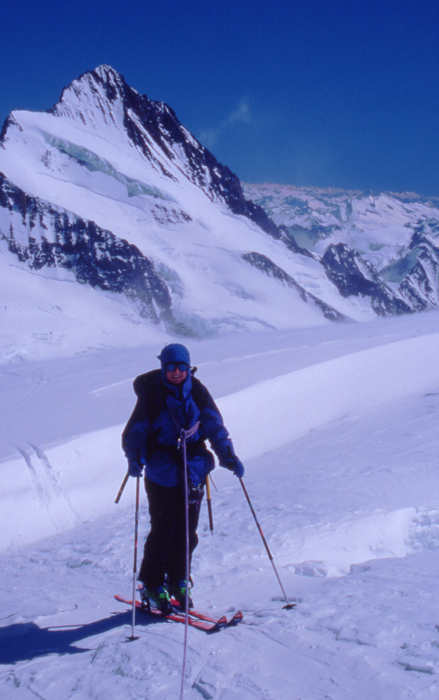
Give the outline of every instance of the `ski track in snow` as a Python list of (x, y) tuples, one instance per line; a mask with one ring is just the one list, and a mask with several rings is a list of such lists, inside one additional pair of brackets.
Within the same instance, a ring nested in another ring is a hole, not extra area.
[[(209, 533), (205, 504), (201, 515), (200, 542), (193, 565), (195, 605), (217, 615), (243, 610), (244, 623), (211, 636), (190, 629), (184, 696), (191, 700), (353, 700), (429, 699), (439, 696), (439, 602), (436, 591), (439, 562), (439, 488), (438, 451), (439, 382), (434, 365), (435, 328), (429, 337), (407, 346), (410, 332), (391, 347), (395, 367), (408, 348), (416, 348), (418, 388), (401, 395), (400, 385), (381, 402), (364, 404), (360, 393), (343, 415), (335, 415), (290, 441), (246, 460), (246, 484), (290, 600), (298, 604), (293, 611), (282, 610), (282, 595), (237, 480), (223, 469), (214, 471), (214, 537)], [(13, 700), (109, 700), (118, 698), (160, 700), (179, 697), (184, 626), (137, 616), (137, 642), (126, 642), (131, 630), (131, 610), (112, 599), (115, 593), (130, 595), (132, 583), (134, 484), (129, 481), (119, 506), (113, 504), (125, 468), (111, 441), (114, 429), (101, 430), (47, 449), (42, 439), (19, 443), (20, 459), (1, 463), (1, 469), (15, 467), (15, 482), (9, 470), (2, 503), (17, 533), (27, 517), (33, 518), (35, 541), (3, 550), (0, 577), (0, 696)], [(228, 369), (228, 401), (236, 372), (235, 392), (244, 392), (242, 369), (247, 381), (257, 367), (259, 385), (276, 386), (276, 376), (287, 375), (302, 361), (301, 349), (247, 353), (247, 363), (236, 348), (198, 344), (203, 372)], [(87, 382), (90, 412), (100, 396), (131, 389), (115, 361), (107, 382)], [(309, 364), (332, 366), (334, 343), (315, 344), (309, 354)], [(148, 531), (146, 498), (141, 495), (141, 541)], [(38, 539), (44, 512), (51, 525), (51, 537)], [(370, 345), (367, 335), (354, 346), (359, 360)], [(265, 411), (276, 412), (276, 401), (266, 396)], [(104, 500), (109, 504), (103, 515), (93, 516)], [(315, 415), (327, 416), (313, 397)], [(19, 464), (27, 478), (27, 491), (17, 471)], [(389, 389), (392, 374), (380, 377)], [(289, 357), (286, 367), (278, 357)]]

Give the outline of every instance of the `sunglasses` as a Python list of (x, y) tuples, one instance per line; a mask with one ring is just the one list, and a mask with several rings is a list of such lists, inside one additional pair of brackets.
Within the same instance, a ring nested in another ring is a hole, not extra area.
[(189, 368), (188, 364), (184, 362), (170, 362), (166, 364), (165, 369), (167, 372), (171, 372), (176, 370), (177, 369), (181, 372), (186, 372), (190, 369)]

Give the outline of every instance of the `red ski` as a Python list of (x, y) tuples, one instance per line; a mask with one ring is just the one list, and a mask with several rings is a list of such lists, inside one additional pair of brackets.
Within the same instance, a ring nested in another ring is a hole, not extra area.
[[(228, 621), (225, 616), (217, 619), (211, 618), (200, 613), (193, 615), (191, 610), (188, 619), (188, 625), (209, 633), (214, 633), (228, 626)], [(146, 606), (139, 601), (135, 601), (136, 608), (145, 614), (165, 620), (170, 620), (176, 622), (185, 623), (186, 617), (183, 612), (175, 612), (164, 616), (160, 611), (153, 608), (148, 610)], [(132, 600), (119, 595), (114, 595), (115, 599), (132, 607)], [(204, 617), (198, 617), (202, 615)]]
[[(241, 611), (239, 611), (233, 615), (233, 617), (229, 620), (224, 616), (220, 618), (216, 618), (206, 614), (198, 611), (190, 607), (189, 614), (195, 618), (216, 624), (220, 621), (222, 625), (225, 618), (226, 620), (226, 626), (233, 626), (237, 624), (243, 620), (243, 615)], [(184, 613), (181, 609), (178, 603), (175, 599), (171, 599), (171, 603), (177, 613), (184, 615)]]

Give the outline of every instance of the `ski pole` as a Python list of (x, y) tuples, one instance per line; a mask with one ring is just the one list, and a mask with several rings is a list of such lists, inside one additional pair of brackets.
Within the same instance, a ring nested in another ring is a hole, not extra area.
[(134, 552), (133, 575), (132, 611), (132, 635), (127, 639), (131, 642), (139, 638), (134, 635), (135, 619), (135, 612), (136, 608), (135, 601), (136, 590), (135, 588), (136, 584), (137, 562), (138, 536), (139, 507), (140, 493), (140, 477), (136, 477), (136, 494), (135, 517), (134, 542)]
[(183, 700), (187, 649), (189, 613), (189, 589), (190, 567), (190, 544), (189, 521), (189, 483), (187, 457), (187, 438), (192, 436), (198, 430), (200, 423), (198, 422), (188, 430), (181, 429), (180, 436), (183, 459), (184, 493), (185, 505), (185, 564), (186, 568), (185, 573), (186, 577), (185, 600), (185, 621), (184, 644), (184, 650), (182, 668), (182, 673), (180, 695), (180, 700)]
[(211, 532), (212, 536), (213, 534), (214, 528), (213, 519), (212, 502), (210, 486), (210, 480), (209, 475), (207, 475), (206, 480), (206, 494), (208, 510), (209, 524), (209, 528)]
[(274, 563), (274, 560), (258, 520), (242, 478), (239, 479), (239, 480), (249, 505), (252, 514), (262, 539), (270, 561), (272, 565), (287, 604), (282, 608), (289, 610), (296, 606), (294, 603), (290, 603), (287, 596), (283, 586), (276, 567)]
[(184, 641), (184, 649), (182, 667), (181, 685), (180, 692), (180, 700), (183, 700), (187, 651), (188, 633), (189, 609), (189, 592), (190, 556), (189, 531), (189, 491), (188, 478), (187, 455), (187, 447), (186, 440), (190, 432), (182, 429), (180, 435), (183, 460), (184, 491), (185, 511), (185, 574), (186, 578), (185, 597), (185, 618)]
[(116, 504), (118, 504), (122, 495), (123, 491), (125, 487), (129, 477), (129, 473), (127, 472), (124, 478), (116, 498), (115, 501)]

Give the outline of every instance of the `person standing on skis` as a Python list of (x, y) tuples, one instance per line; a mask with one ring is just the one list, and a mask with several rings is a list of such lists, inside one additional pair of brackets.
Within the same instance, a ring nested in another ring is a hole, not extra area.
[[(164, 347), (158, 357), (162, 367), (135, 378), (133, 387), (138, 397), (136, 406), (122, 434), (122, 446), (128, 461), (129, 476), (140, 477), (145, 469), (145, 486), (148, 502), (151, 527), (144, 546), (144, 554), (138, 577), (142, 584), (141, 593), (142, 600), (148, 607), (151, 603), (165, 614), (171, 612), (171, 597), (177, 600), (180, 607), (184, 609), (188, 584), (186, 578), (186, 526), (183, 460), (179, 446), (181, 430), (195, 430), (187, 439), (187, 458), (189, 489), (189, 540), (190, 560), (198, 542), (197, 529), (206, 478), (214, 466), (214, 457), (204, 444), (207, 438), (221, 465), (230, 470), (240, 479), (244, 474), (244, 466), (235, 454), (232, 441), (217, 407), (206, 387), (193, 376), (195, 369), (191, 372), (189, 351), (182, 344), (171, 344)], [(192, 602), (188, 596), (190, 607)]]

